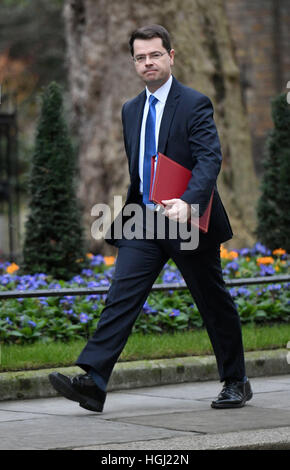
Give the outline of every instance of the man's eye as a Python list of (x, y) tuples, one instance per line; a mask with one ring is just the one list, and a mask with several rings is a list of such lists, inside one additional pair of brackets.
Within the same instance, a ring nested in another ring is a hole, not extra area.
[(153, 58), (158, 58), (162, 55), (158, 52), (154, 53), (150, 56)]

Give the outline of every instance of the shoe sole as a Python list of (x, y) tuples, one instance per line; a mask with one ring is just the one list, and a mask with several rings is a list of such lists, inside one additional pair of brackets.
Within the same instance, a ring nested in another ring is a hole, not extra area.
[(211, 406), (212, 408), (217, 409), (223, 409), (236, 408), (240, 408), (245, 406), (246, 402), (252, 399), (253, 395), (253, 394), (251, 391), (241, 403), (234, 404), (232, 403), (218, 404), (212, 403)]
[(78, 402), (81, 407), (88, 410), (98, 412), (103, 412), (104, 403), (100, 402), (89, 397), (85, 397), (78, 393), (68, 384), (62, 378), (58, 376), (58, 373), (49, 374), (49, 381), (56, 391), (66, 398), (72, 401)]

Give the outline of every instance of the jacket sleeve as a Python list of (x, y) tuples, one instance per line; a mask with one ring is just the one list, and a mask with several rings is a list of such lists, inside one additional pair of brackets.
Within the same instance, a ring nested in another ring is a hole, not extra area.
[(213, 107), (210, 99), (204, 95), (200, 96), (189, 114), (188, 125), (187, 129), (190, 148), (194, 166), (192, 172), (192, 176), (185, 191), (181, 197), (181, 199), (190, 204), (199, 204), (199, 215), (201, 216), (207, 207), (212, 191), (216, 184), (216, 182), (221, 166), (222, 158), (219, 138), (213, 116)]

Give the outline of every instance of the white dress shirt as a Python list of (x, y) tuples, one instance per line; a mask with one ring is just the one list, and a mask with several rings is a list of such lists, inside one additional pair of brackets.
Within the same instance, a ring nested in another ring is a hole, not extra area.
[[(160, 127), (162, 117), (166, 101), (171, 87), (172, 81), (172, 74), (165, 84), (163, 84), (160, 88), (156, 90), (153, 94), (158, 100), (155, 106), (156, 112), (156, 126), (155, 130), (156, 142), (156, 150), (158, 147), (158, 143)], [(144, 160), (145, 140), (145, 131), (146, 121), (148, 113), (149, 107), (149, 98), (151, 94), (146, 86), (146, 90), (147, 100), (146, 98), (143, 114), (143, 118), (141, 128), (140, 139), (139, 162), (140, 189), (140, 193), (143, 193), (143, 164)]]

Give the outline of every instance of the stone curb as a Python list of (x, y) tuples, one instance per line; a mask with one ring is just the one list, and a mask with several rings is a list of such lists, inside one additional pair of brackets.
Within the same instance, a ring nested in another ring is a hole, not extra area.
[[(108, 391), (121, 390), (144, 387), (191, 382), (213, 380), (219, 380), (214, 356), (193, 356), (169, 359), (149, 360), (117, 363), (114, 369), (108, 385)], [(0, 401), (10, 400), (53, 397), (58, 395), (49, 382), (48, 377), (49, 373), (56, 371), (70, 376), (81, 373), (80, 367), (69, 367), (13, 372), (6, 372), (0, 373)], [(290, 374), (290, 366), (287, 362), (287, 350), (280, 349), (276, 350), (245, 352), (247, 373), (248, 377), (257, 377)]]

